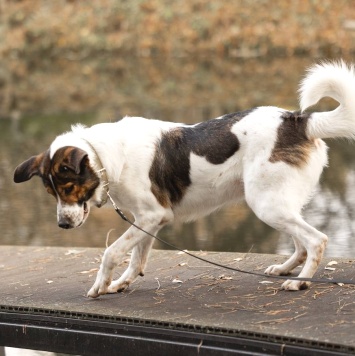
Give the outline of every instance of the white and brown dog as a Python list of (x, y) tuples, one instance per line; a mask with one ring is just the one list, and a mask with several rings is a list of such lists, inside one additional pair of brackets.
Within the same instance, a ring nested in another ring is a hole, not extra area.
[[(301, 217), (301, 210), (310, 197), (327, 162), (327, 148), (322, 138), (340, 137), (355, 138), (355, 70), (341, 62), (317, 65), (310, 69), (300, 88), (301, 98), (300, 102), (301, 112), (291, 112), (275, 107), (259, 107), (247, 111), (229, 114), (212, 120), (193, 125), (189, 125), (132, 117), (127, 117), (116, 123), (99, 124), (89, 128), (77, 126), (69, 132), (57, 137), (48, 150), (27, 160), (17, 167), (14, 176), (14, 181), (18, 183), (28, 180), (35, 175), (40, 176), (48, 192), (56, 198), (58, 223), (61, 228), (72, 228), (82, 226), (89, 214), (91, 205), (102, 206), (106, 201), (106, 179), (108, 180), (111, 194), (118, 206), (131, 212), (134, 216), (136, 224), (152, 234), (157, 234), (162, 227), (175, 219), (190, 221), (210, 213), (227, 204), (234, 204), (244, 199), (259, 218), (274, 228), (292, 236), (295, 244), (295, 252), (285, 263), (268, 267), (264, 273), (275, 275), (286, 275), (299, 265), (305, 262), (299, 277), (311, 278), (317, 269), (327, 242), (327, 236), (306, 223)], [(138, 276), (143, 274), (153, 239), (134, 227), (130, 228), (106, 250), (95, 283), (88, 293), (89, 297), (125, 290)], [(303, 112), (327, 95), (341, 103), (334, 111), (308, 114)], [(123, 259), (133, 249), (129, 267), (118, 280), (112, 281), (113, 270)], [(308, 281), (288, 280), (283, 283), (283, 289), (298, 290), (307, 287)]]

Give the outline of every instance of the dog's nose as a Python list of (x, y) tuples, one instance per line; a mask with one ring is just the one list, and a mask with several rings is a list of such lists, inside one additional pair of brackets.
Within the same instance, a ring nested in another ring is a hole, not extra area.
[(66, 229), (70, 229), (72, 227), (70, 223), (65, 219), (61, 219), (60, 221), (59, 219), (58, 226), (61, 228)]

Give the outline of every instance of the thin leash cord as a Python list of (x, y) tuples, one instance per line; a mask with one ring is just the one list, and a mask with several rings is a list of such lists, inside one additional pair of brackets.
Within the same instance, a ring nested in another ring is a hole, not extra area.
[(256, 272), (243, 270), (241, 269), (220, 264), (204, 258), (198, 256), (180, 248), (146, 231), (137, 225), (124, 215), (124, 214), (118, 207), (115, 203), (111, 196), (107, 190), (107, 194), (115, 210), (120, 217), (134, 227), (151, 237), (171, 248), (184, 253), (189, 256), (196, 259), (208, 264), (213, 265), (220, 268), (232, 271), (246, 274), (253, 275), (265, 278), (283, 280), (289, 280), (304, 281), (323, 284), (344, 284), (355, 285), (355, 281), (351, 280), (339, 280), (341, 279), (333, 280), (324, 279), (308, 278), (303, 278), (288, 276), (283, 276), (269, 275)]

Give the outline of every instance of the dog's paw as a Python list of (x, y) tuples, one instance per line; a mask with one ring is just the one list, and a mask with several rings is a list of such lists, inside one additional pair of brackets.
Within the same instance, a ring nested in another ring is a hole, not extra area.
[(132, 283), (128, 280), (122, 281), (119, 279), (117, 280), (112, 282), (108, 288), (107, 291), (107, 293), (114, 293), (121, 292), (125, 291), (130, 285)]
[(109, 286), (111, 282), (111, 280), (102, 280), (104, 281), (95, 282), (95, 283), (86, 295), (91, 298), (96, 298), (107, 293), (108, 293)]
[(282, 284), (281, 289), (285, 290), (294, 291), (303, 290), (308, 288), (310, 284), (309, 282), (303, 281), (289, 280), (287, 280)]
[(288, 271), (285, 271), (282, 265), (270, 265), (264, 272), (265, 274), (270, 275), (274, 275), (278, 276), (280, 275), (284, 275), (288, 273)]
[(93, 286), (89, 291), (87, 294), (87, 297), (93, 298), (97, 298), (99, 296), (98, 291), (98, 289), (97, 288)]

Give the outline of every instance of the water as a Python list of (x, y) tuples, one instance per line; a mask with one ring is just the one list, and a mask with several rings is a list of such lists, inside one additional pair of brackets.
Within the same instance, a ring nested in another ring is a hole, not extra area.
[[(109, 236), (109, 244), (129, 226), (120, 220), (112, 208), (93, 209), (89, 218), (83, 227), (73, 230), (62, 230), (57, 227), (55, 200), (43, 189), (41, 181), (37, 178), (22, 184), (12, 183), (13, 169), (25, 159), (46, 149), (55, 136), (70, 128), (71, 124), (78, 122), (90, 125), (100, 122), (111, 121), (126, 115), (136, 115), (179, 122), (194, 123), (228, 113), (262, 105), (273, 105), (291, 109), (298, 109), (296, 89), (305, 69), (315, 60), (294, 58), (270, 60), (211, 60), (207, 59), (190, 61), (183, 59), (161, 61), (156, 59), (130, 61), (101, 59), (75, 63), (63, 61), (48, 69), (35, 68), (31, 79), (22, 78), (17, 86), (12, 86), (11, 95), (15, 96), (23, 108), (21, 119), (0, 120), (0, 244), (21, 245), (87, 247), (105, 247), (107, 233), (111, 229), (116, 229)], [(190, 224), (175, 224), (162, 230), (159, 236), (182, 248), (192, 250), (208, 250), (290, 254), (293, 250), (291, 239), (278, 233), (257, 219), (245, 203), (223, 210)], [(305, 220), (330, 237), (326, 254), (335, 257), (355, 257), (355, 241), (353, 234), (355, 227), (355, 157), (353, 144), (345, 141), (330, 141), (330, 163), (323, 175), (314, 197), (304, 212)], [(157, 241), (154, 248), (166, 248)], [(29, 93), (30, 100), (25, 101), (25, 93)]]

